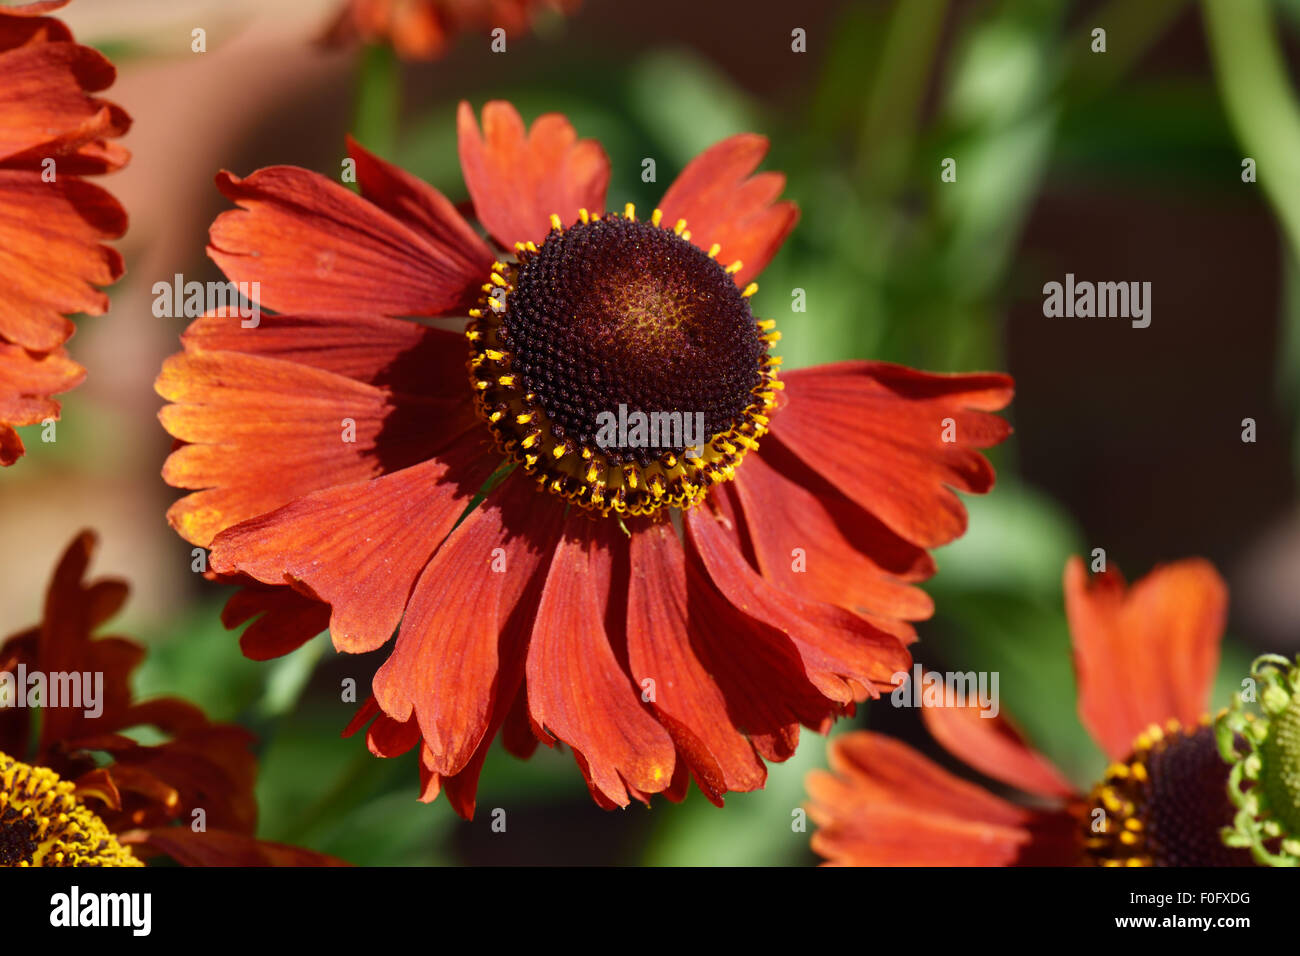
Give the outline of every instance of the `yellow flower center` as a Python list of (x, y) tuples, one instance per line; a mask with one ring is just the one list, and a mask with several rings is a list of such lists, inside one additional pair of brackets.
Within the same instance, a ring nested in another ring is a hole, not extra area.
[(119, 844), (102, 820), (76, 799), (73, 784), (62, 780), (47, 768), (28, 766), (0, 752), (0, 866), (79, 867), (134, 867), (143, 865), (129, 850)]

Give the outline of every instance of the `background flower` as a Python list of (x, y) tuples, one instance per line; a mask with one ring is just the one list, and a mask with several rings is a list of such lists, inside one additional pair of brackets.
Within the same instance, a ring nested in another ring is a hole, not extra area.
[[(94, 632), (118, 613), (128, 593), (125, 583), (112, 579), (85, 581), (96, 538), (87, 531), (74, 540), (53, 573), (40, 625), (0, 641), (0, 672), (9, 675), (10, 691), (22, 697), (0, 708), (0, 754), (31, 767), (45, 768), (73, 786), (75, 799), (124, 844), (138, 846), (145, 857), (162, 852), (189, 865), (330, 865), (339, 862), (299, 848), (256, 840), (256, 761), (250, 749), (252, 735), (239, 726), (211, 723), (199, 709), (177, 697), (158, 697), (136, 702), (130, 679), (145, 655), (143, 647), (119, 637), (94, 637)], [(95, 689), (77, 694), (78, 707), (54, 701), (55, 685), (70, 676), (80, 683), (87, 676)], [(39, 706), (33, 708), (28, 689), (42, 686)], [(4, 790), (11, 803), (20, 797)]]
[(322, 39), (331, 45), (359, 42), (388, 42), (404, 58), (419, 60), (435, 59), (444, 54), (448, 45), (461, 33), (475, 31), (487, 34), (492, 28), (506, 29), (507, 36), (529, 28), (535, 16), (542, 10), (571, 14), (578, 6), (578, 0), (344, 0), (342, 8)]
[(832, 774), (816, 771), (808, 779), (812, 817), (820, 826), (812, 846), (832, 862), (853, 865), (977, 865), (1250, 866), (1249, 853), (1224, 846), (1220, 833), (1233, 818), (1228, 796), (1228, 766), (1219, 755), (1208, 707), (1228, 597), (1222, 581), (1209, 563), (1193, 559), (1160, 567), (1128, 589), (1115, 569), (1089, 580), (1081, 559), (1072, 558), (1065, 571), (1065, 599), (1071, 622), (1080, 718), (1111, 762), (1101, 782), (1081, 793), (999, 713), (969, 699), (923, 707), (923, 719), (946, 751), (988, 778), (1028, 796), (1007, 800), (946, 770), (899, 741), (877, 733), (855, 732), (831, 743)]

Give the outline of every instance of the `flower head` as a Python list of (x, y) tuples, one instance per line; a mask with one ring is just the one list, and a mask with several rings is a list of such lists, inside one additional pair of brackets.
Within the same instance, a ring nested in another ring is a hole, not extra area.
[(51, 396), (73, 389), (84, 377), (84, 370), (69, 358), (63, 346), (75, 330), (66, 316), (77, 313), (100, 314), (107, 310), (107, 296), (95, 287), (113, 283), (123, 272), (121, 255), (101, 242), (123, 235), (127, 217), (113, 197), (84, 178), (122, 168), (130, 154), (113, 140), (125, 134), (131, 121), (121, 108), (94, 95), (110, 86), (116, 74), (112, 65), (95, 50), (76, 44), (64, 23), (46, 15), (66, 5), (67, 0), (49, 0), (17, 7), (0, 6), (0, 71), (6, 78), (0, 93), (0, 298), (0, 465), (12, 465), (25, 451), (15, 427), (59, 418), (60, 404)]
[[(307, 171), (282, 166), (217, 180), (241, 209), (221, 214), (211, 229), (210, 254), (232, 281), (260, 283), (260, 306), (277, 311), (253, 330), (225, 311), (196, 320), (158, 379), (164, 425), (180, 443), (163, 470), (170, 484), (196, 490), (168, 512), (174, 528), (210, 553), (213, 571), (244, 586), (227, 608), (227, 625), (252, 620), (241, 644), (258, 659), (290, 652), (328, 624), (336, 649), (362, 654), (397, 638), (352, 726), (380, 756), (420, 749), (425, 800), (445, 789), (458, 812), (470, 816), (485, 751), (498, 735), (515, 755), (567, 743), (597, 802), (610, 807), (659, 793), (681, 800), (692, 777), (710, 800), (763, 786), (766, 761), (790, 757), (801, 725), (819, 729), (889, 685), (931, 603), (915, 585), (934, 571), (927, 550), (963, 533), (966, 513), (953, 490), (987, 492), (994, 474), (979, 450), (1004, 439), (1011, 382), (1004, 375), (934, 375), (867, 361), (780, 374), (773, 324), (752, 314), (753, 282), (797, 221), (780, 173), (756, 172), (768, 142), (755, 134), (727, 138), (690, 163), (649, 216), (605, 210), (611, 165), (597, 142), (579, 139), (565, 118), (546, 114), (527, 127), (511, 105), (494, 101), (477, 118), (466, 103), (459, 112), (460, 162), (484, 239), (437, 190), (350, 143), (361, 195)], [(459, 316), (460, 335), (417, 319)]]
[(579, 0), (344, 0), (343, 6), (323, 37), (323, 42), (332, 46), (360, 42), (387, 42), (402, 58), (410, 60), (433, 60), (441, 57), (459, 34), (501, 28), (510, 33), (529, 29), (539, 11), (546, 9), (565, 14), (571, 13), (578, 5)]
[[(165, 854), (190, 865), (316, 865), (333, 861), (316, 853), (254, 839), (256, 763), (249, 749), (252, 735), (238, 726), (212, 723), (193, 705), (174, 697), (135, 702), (130, 677), (145, 655), (143, 648), (121, 637), (93, 637), (93, 632), (119, 611), (128, 591), (118, 580), (83, 580), (96, 540), (85, 532), (75, 539), (54, 571), (41, 624), (0, 641), (0, 865), (139, 865), (139, 855)], [(134, 731), (146, 727), (161, 743), (140, 743)]]
[(810, 812), (821, 828), (813, 837), (813, 848), (833, 862), (856, 865), (1013, 865), (1204, 866), (1249, 865), (1250, 855), (1226, 846), (1219, 833), (1232, 817), (1227, 788), (1228, 768), (1219, 757), (1206, 708), (1217, 662), (1227, 603), (1226, 586), (1208, 562), (1190, 559), (1158, 568), (1129, 589), (1114, 569), (1089, 579), (1081, 561), (1075, 557), (1066, 567), (1065, 590), (1079, 690), (1078, 714), (1111, 762), (1102, 779), (1087, 792), (1078, 790), (1003, 717), (991, 717), (972, 704), (921, 709), (927, 727), (943, 748), (985, 776), (1028, 796), (1023, 803), (1007, 800), (947, 771), (900, 742), (879, 733), (849, 733), (831, 742), (832, 774), (817, 772), (809, 776)]

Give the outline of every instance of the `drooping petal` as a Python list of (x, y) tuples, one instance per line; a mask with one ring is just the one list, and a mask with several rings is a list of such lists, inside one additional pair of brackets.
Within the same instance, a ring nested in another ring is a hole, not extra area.
[(528, 701), (532, 722), (573, 748), (594, 793), (621, 807), (630, 802), (629, 787), (646, 795), (663, 791), (671, 782), (675, 760), (673, 741), (641, 701), (641, 689), (634, 684), (615, 653), (605, 621), (613, 558), (611, 551), (620, 544), (611, 536), (623, 532), (573, 511), (566, 518), (563, 537), (555, 551), (534, 625), (527, 660)]
[(206, 489), (174, 503), (167, 518), (181, 535), (196, 545), (207, 547), (218, 532), (247, 519), (275, 510), (296, 498), (315, 491), (386, 474), (429, 460), (445, 445), (477, 422), (468, 395), (457, 401), (403, 395), (294, 362), (230, 352), (201, 352), (173, 355), (165, 363), (154, 388), (174, 404), (162, 408), (159, 417), (171, 435), (187, 443), (173, 452), (164, 466), (163, 478), (177, 488)]
[(240, 648), (246, 658), (261, 661), (270, 660), (292, 652), (328, 628), (330, 617), (330, 605), (307, 596), (288, 586), (270, 586), (241, 575), (244, 583), (240, 590), (228, 600), (222, 611), (221, 622), (228, 630), (252, 620), (240, 637)]
[(814, 849), (835, 864), (867, 866), (999, 866), (1074, 862), (1071, 819), (1065, 813), (1021, 809), (951, 774), (899, 741), (872, 732), (854, 732), (832, 740), (829, 752), (833, 774), (817, 771), (809, 775), (810, 814), (820, 828), (811, 841)]
[(75, 741), (78, 746), (106, 751), (115, 759), (108, 766), (115, 784), (124, 796), (121, 814), (104, 815), (105, 822), (115, 831), (130, 826), (156, 826), (178, 818), (191, 823), (193, 809), (202, 809), (207, 826), (250, 834), (254, 833), (258, 810), (254, 793), (257, 765), (250, 748), (252, 734), (235, 725), (208, 724), (153, 746), (140, 745), (130, 738), (107, 739), (102, 737)]
[(734, 482), (759, 568), (769, 580), (812, 599), (858, 611), (878, 627), (908, 641), (916, 636), (909, 622), (929, 618), (934, 604), (926, 593), (908, 583), (925, 579), (933, 572), (934, 564), (926, 551), (902, 539), (793, 457), (776, 439), (769, 438), (758, 453), (748, 455)]
[(711, 589), (695, 567), (688, 568), (684, 549), (670, 523), (659, 522), (634, 530), (631, 542), (631, 578), (627, 627), (629, 668), (636, 685), (655, 688), (649, 703), (694, 772), (702, 791), (718, 804), (726, 792), (761, 789), (766, 777), (765, 767), (729, 709), (724, 691), (692, 645), (700, 640), (699, 629), (707, 624), (696, 615), (698, 602), (708, 599)]
[(936, 375), (885, 363), (852, 361), (794, 371), (784, 376), (787, 403), (772, 416), (772, 431), (786, 447), (901, 537), (923, 548), (940, 547), (965, 533), (967, 515), (953, 488), (971, 493), (986, 493), (995, 481), (992, 466), (977, 450), (995, 445), (1011, 432), (1007, 422), (989, 413), (1005, 407), (1012, 397), (1012, 379), (1000, 374)]
[(721, 246), (716, 259), (725, 265), (740, 260), (744, 265), (733, 277), (742, 288), (763, 270), (795, 226), (799, 213), (794, 202), (776, 201), (785, 186), (785, 176), (771, 171), (752, 175), (768, 149), (768, 138), (755, 134), (740, 134), (719, 142), (696, 157), (672, 183), (659, 205), (665, 222), (672, 224), (684, 218), (694, 243), (707, 250), (715, 243)]
[(969, 701), (956, 706), (922, 707), (921, 714), (931, 735), (952, 754), (987, 776), (1034, 795), (1057, 798), (1070, 798), (1076, 789), (1049, 760), (1030, 746), (1017, 729), (1003, 715), (982, 710), (977, 701)]
[(1126, 759), (1136, 736), (1153, 724), (1163, 725), (1172, 718), (1192, 727), (1206, 711), (1218, 660), (1227, 607), (1227, 587), (1209, 561), (1189, 559), (1161, 566), (1126, 590), (1122, 576), (1114, 568), (1090, 579), (1081, 559), (1072, 557), (1065, 568), (1064, 585), (1079, 691), (1079, 716), (1099, 745), (1114, 760)]
[(425, 744), (433, 758), (426, 766), (442, 776), (454, 776), (464, 768), (485, 736), (496, 710), (500, 726), (521, 682), (531, 621), (559, 535), (563, 506), (557, 502), (537, 500), (537, 488), (526, 476), (513, 473), (449, 537), (425, 569), (416, 588), (393, 653), (376, 674), (373, 685), (376, 698), (387, 715), (404, 722), (415, 712)]
[(611, 165), (601, 146), (594, 140), (578, 140), (573, 126), (560, 114), (543, 114), (528, 129), (511, 103), (491, 100), (483, 108), (481, 132), (470, 104), (461, 102), (458, 113), (459, 151), (462, 171), (479, 220), (506, 249), (512, 250), (516, 242), (542, 242), (551, 228), (550, 215), (557, 214), (565, 225), (575, 222), (582, 207), (594, 214), (603, 212)]
[(245, 573), (267, 584), (293, 583), (305, 586), (309, 594), (331, 605), (330, 632), (337, 650), (361, 654), (379, 647), (391, 637), (404, 612), (417, 576), (499, 462), (499, 457), (483, 444), (478, 434), (468, 434), (435, 459), (373, 479), (330, 488), (304, 496), (275, 511), (224, 530), (212, 541), (211, 566), (218, 574)]
[(744, 560), (736, 533), (738, 519), (725, 493), (714, 493), (708, 501), (718, 510), (717, 515), (707, 507), (693, 508), (684, 515), (689, 542), (702, 561), (714, 583), (734, 606), (786, 634), (798, 649), (809, 678), (826, 697), (845, 705), (893, 684), (895, 674), (908, 670), (911, 659), (902, 641), (849, 611), (773, 586)]
[[(217, 175), (217, 188), (242, 208), (222, 213), (211, 226), (208, 253), (232, 282), (261, 284), (252, 297), (263, 307), (280, 312), (335, 315), (432, 316), (463, 313), (479, 299), (479, 287), (486, 279), (486, 271), (478, 268), (484, 250), (446, 241), (449, 234), (458, 233), (463, 226), (442, 221), (442, 234), (411, 227), (384, 209), (319, 174), (293, 167), (279, 166), (262, 169), (243, 179), (226, 172)], [(378, 167), (368, 167), (368, 175), (383, 180)], [(397, 189), (394, 183), (384, 183), (384, 188)]]

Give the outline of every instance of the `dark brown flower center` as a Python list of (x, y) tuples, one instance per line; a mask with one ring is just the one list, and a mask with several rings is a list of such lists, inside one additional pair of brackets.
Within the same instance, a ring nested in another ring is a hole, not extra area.
[[(578, 445), (594, 445), (606, 416), (675, 413), (693, 424), (698, 413), (708, 438), (741, 422), (762, 380), (766, 344), (760, 337), (748, 303), (722, 266), (693, 244), (649, 223), (616, 217), (578, 224), (556, 235), (519, 266), (500, 331), (524, 390), (535, 394), (557, 438), (572, 438)], [(680, 427), (666, 445), (624, 441), (603, 447), (609, 460), (649, 464), (666, 451), (685, 454), (687, 447)]]
[(690, 506), (715, 482), (730, 478), (738, 461), (766, 430), (777, 361), (768, 355), (771, 323), (755, 321), (747, 299), (753, 289), (738, 290), (728, 269), (690, 241), (683, 223), (672, 229), (636, 220), (630, 208), (628, 216), (588, 217), (566, 229), (555, 228), (541, 245), (520, 244), (517, 263), (498, 263), (470, 329), (472, 379), (482, 411), (503, 447), (548, 489), (601, 512), (650, 513), (665, 505)]
[(1207, 725), (1188, 731), (1173, 721), (1165, 728), (1153, 727), (1138, 737), (1128, 761), (1112, 765), (1091, 794), (1092, 806), (1085, 822), (1087, 851), (1092, 862), (1101, 865), (1159, 866), (1250, 866), (1250, 853), (1223, 845), (1222, 830), (1232, 822), (1233, 809), (1227, 793), (1228, 767), (1220, 756), (1212, 730)]

